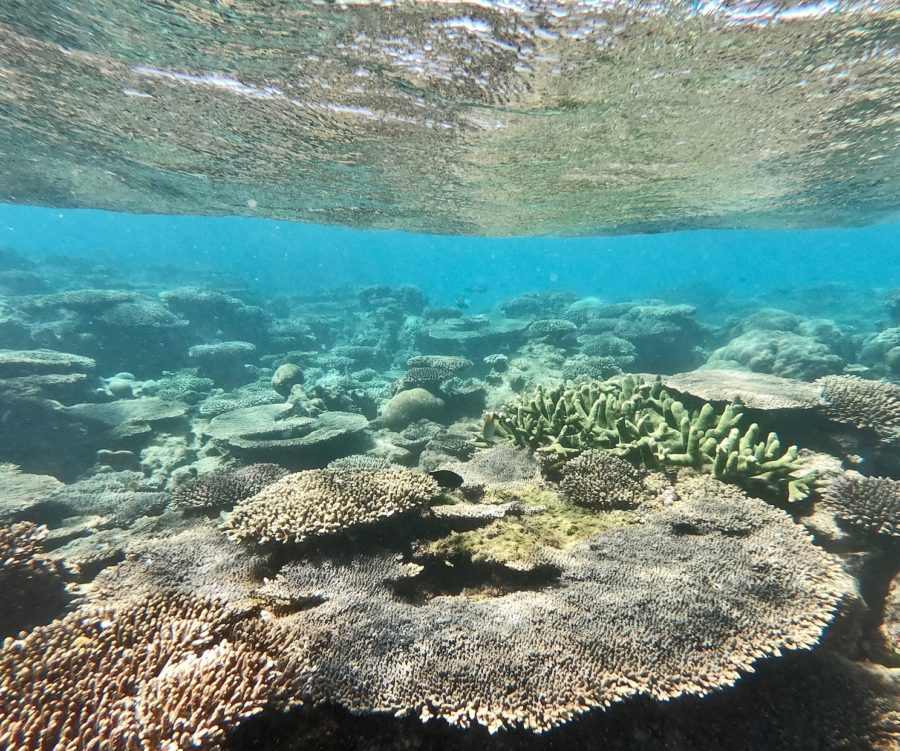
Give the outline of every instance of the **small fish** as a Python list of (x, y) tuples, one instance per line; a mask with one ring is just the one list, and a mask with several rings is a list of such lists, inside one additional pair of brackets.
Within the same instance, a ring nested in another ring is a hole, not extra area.
[(464, 295), (460, 295), (456, 298), (455, 307), (463, 310), (469, 308), (469, 302)]
[(458, 474), (450, 470), (443, 470), (439, 469), (428, 473), (442, 488), (449, 489), (455, 489), (459, 487), (463, 484), (463, 478)]

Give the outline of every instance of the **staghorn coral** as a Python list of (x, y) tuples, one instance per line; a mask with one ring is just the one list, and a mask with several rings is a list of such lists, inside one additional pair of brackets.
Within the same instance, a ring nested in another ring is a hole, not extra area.
[(557, 572), (547, 587), (518, 591), (485, 600), (451, 595), (420, 601), (396, 595), (415, 590), (428, 569), (415, 573), (390, 556), (363, 556), (286, 566), (268, 589), (296, 596), (318, 592), (325, 602), (288, 618), (299, 634), (308, 635), (320, 659), (310, 679), (311, 692), (359, 711), (379, 711), (441, 718), (457, 726), (482, 725), (493, 731), (506, 727), (522, 727), (539, 733), (588, 711), (641, 695), (660, 702), (683, 695), (702, 695), (734, 683), (757, 662), (793, 650), (813, 648), (851, 584), (835, 559), (814, 545), (786, 513), (745, 497), (740, 502), (710, 498), (676, 504), (641, 524), (613, 530), (545, 557), (545, 571)]
[(881, 380), (868, 380), (855, 376), (827, 376), (816, 381), (820, 389), (821, 405), (825, 414), (834, 421), (873, 431), (883, 443), (900, 445), (900, 386)]
[(172, 492), (171, 501), (174, 506), (184, 509), (230, 508), (235, 504), (258, 493), (264, 488), (286, 475), (288, 471), (275, 464), (267, 463), (259, 463), (237, 468), (215, 471), (190, 480), (180, 485)]
[(439, 492), (437, 483), (429, 476), (398, 467), (390, 469), (367, 470), (361, 469), (340, 469), (310, 470), (286, 476), (251, 498), (238, 504), (224, 526), (231, 538), (240, 541), (299, 543), (310, 538), (342, 531), (422, 506)]
[(578, 505), (600, 509), (629, 508), (639, 505), (647, 496), (642, 480), (642, 473), (630, 463), (607, 452), (588, 450), (566, 463), (562, 471), (560, 486), (566, 497)]
[(858, 532), (900, 538), (900, 481), (882, 477), (867, 477), (845, 474), (834, 479), (823, 493), (823, 500), (827, 507), (833, 510), (840, 523)]
[(4, 604), (0, 610), (0, 639), (51, 620), (64, 610), (70, 599), (62, 578), (58, 565), (44, 555), (42, 543), (47, 531), (27, 521), (7, 526), (0, 526), (0, 600)]
[(576, 385), (570, 382), (554, 389), (538, 388), (532, 395), (521, 397), (502, 411), (485, 415), (484, 438), (488, 443), (498, 438), (538, 451), (552, 459), (566, 460), (590, 448), (606, 450), (645, 468), (672, 467), (691, 467), (708, 471), (715, 478), (741, 484), (792, 500), (804, 498), (809, 491), (812, 474), (800, 475), (803, 468), (796, 445), (782, 451), (777, 434), (762, 436), (756, 423), (741, 431), (742, 413), (740, 406), (731, 404), (718, 411), (709, 403), (692, 413), (666, 392), (658, 380), (651, 383), (628, 376), (622, 379)]
[(85, 751), (102, 748), (142, 751), (219, 748), (227, 733), (243, 721), (284, 697), (300, 663), (290, 668), (275, 661), (275, 631), (268, 631), (258, 622), (242, 622), (218, 603), (185, 596), (156, 594), (138, 605), (119, 610), (82, 610), (50, 625), (38, 628), (20, 640), (7, 640), (0, 652), (0, 702), (5, 710), (0, 722), (0, 747), (28, 751), (53, 748), (57, 751)]

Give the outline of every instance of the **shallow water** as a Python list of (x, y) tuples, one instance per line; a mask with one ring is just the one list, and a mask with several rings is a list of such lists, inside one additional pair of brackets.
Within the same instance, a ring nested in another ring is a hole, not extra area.
[(900, 230), (891, 106), (896, 100), (896, 6), (889, 3), (294, 3), (8, 2), (0, 13), (0, 298), (0, 641), (0, 750), (389, 749), (869, 750), (900, 748)]

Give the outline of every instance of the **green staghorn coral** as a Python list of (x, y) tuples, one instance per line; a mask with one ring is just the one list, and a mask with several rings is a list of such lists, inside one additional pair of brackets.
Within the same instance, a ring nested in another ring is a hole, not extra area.
[(762, 435), (757, 423), (742, 430), (743, 413), (740, 404), (729, 404), (719, 411), (709, 403), (692, 412), (666, 392), (658, 380), (649, 382), (627, 375), (621, 379), (576, 384), (572, 382), (552, 389), (540, 387), (530, 395), (524, 395), (501, 411), (485, 415), (484, 439), (490, 443), (503, 439), (533, 450), (561, 463), (588, 449), (607, 450), (645, 468), (689, 467), (708, 471), (716, 479), (734, 483), (794, 501), (805, 498), (815, 477), (805, 471), (796, 445), (782, 450), (777, 434)]

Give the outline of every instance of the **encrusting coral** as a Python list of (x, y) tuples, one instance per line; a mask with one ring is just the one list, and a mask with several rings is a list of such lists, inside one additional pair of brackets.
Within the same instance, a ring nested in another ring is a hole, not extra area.
[(226, 735), (246, 719), (288, 696), (288, 686), (304, 671), (302, 658), (287, 666), (277, 655), (275, 630), (257, 621), (243, 621), (216, 602), (184, 596), (156, 594), (138, 605), (120, 610), (81, 610), (16, 640), (8, 639), (0, 651), (0, 747), (20, 751), (92, 751), (97, 748), (142, 751), (182, 751), (220, 748)]
[(579, 384), (570, 383), (553, 389), (538, 388), (533, 394), (521, 397), (502, 411), (485, 415), (484, 438), (489, 442), (499, 438), (537, 451), (553, 461), (566, 461), (588, 449), (606, 450), (644, 468), (691, 467), (708, 471), (714, 478), (747, 486), (790, 500), (800, 500), (808, 495), (813, 477), (804, 471), (796, 445), (782, 450), (778, 436), (773, 432), (763, 437), (757, 423), (741, 430), (742, 412), (740, 405), (730, 403), (720, 411), (708, 403), (692, 413), (666, 392), (658, 380), (649, 383), (627, 375), (623, 379)]
[(884, 477), (866, 477), (846, 474), (836, 478), (823, 492), (823, 500), (826, 506), (834, 510), (839, 522), (861, 533), (881, 535), (900, 539), (900, 481)]
[(342, 531), (360, 525), (366, 524), (422, 506), (438, 493), (438, 484), (428, 475), (398, 467), (389, 469), (332, 469), (310, 470), (288, 475), (247, 500), (236, 505), (225, 525), (229, 535), (237, 541), (300, 543), (310, 538)]

